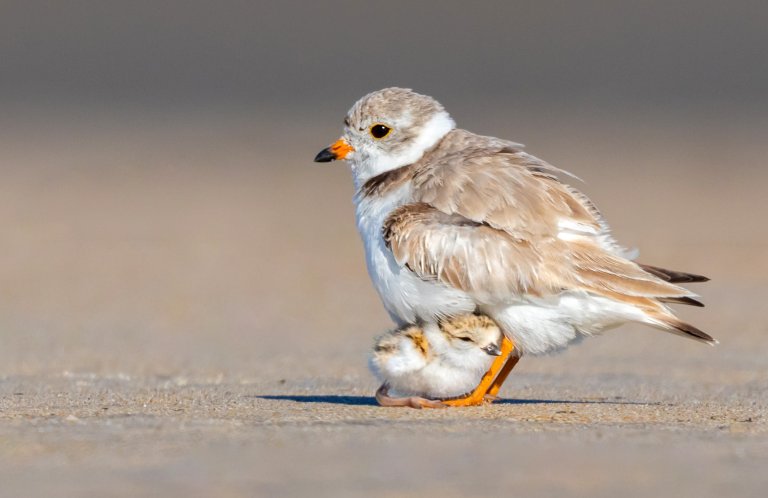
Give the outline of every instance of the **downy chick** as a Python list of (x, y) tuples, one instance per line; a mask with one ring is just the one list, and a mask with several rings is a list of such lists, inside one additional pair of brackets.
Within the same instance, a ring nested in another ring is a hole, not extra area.
[(493, 320), (483, 315), (465, 314), (437, 323), (429, 323), (422, 326), (409, 326), (391, 331), (377, 338), (369, 361), (372, 372), (383, 382), (377, 393), (377, 400), (384, 406), (441, 407), (442, 403), (434, 398), (448, 398), (463, 395), (475, 387), (500, 351), (502, 333)]

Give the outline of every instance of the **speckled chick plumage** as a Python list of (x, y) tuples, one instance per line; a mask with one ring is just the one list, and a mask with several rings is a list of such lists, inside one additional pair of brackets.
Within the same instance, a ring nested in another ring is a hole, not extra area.
[(377, 338), (369, 362), (371, 370), (381, 382), (388, 385), (392, 393), (399, 396), (418, 396), (428, 398), (444, 398), (462, 395), (470, 391), (475, 387), (498, 353), (503, 333), (489, 317), (481, 315), (466, 314), (434, 323), (428, 323), (421, 326), (406, 326), (388, 332)]

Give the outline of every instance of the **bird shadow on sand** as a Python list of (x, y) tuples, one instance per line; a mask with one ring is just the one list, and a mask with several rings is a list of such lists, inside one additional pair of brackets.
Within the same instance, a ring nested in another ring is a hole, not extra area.
[(511, 399), (501, 398), (494, 401), (493, 404), (507, 404), (514, 405), (537, 404), (596, 404), (619, 405), (659, 405), (662, 403), (656, 402), (642, 402), (619, 399), (585, 399), (575, 400), (553, 399)]
[(270, 400), (277, 400), (292, 401), (302, 403), (323, 403), (358, 406), (374, 406), (378, 405), (374, 397), (365, 396), (343, 395), (255, 395), (254, 398)]
[[(378, 406), (377, 400), (373, 397), (348, 395), (254, 395), (253, 398), (269, 400), (274, 400), (291, 401), (301, 403), (323, 403), (354, 406)], [(576, 400), (548, 399), (512, 399), (501, 398), (496, 400), (493, 404), (502, 405), (554, 404), (599, 404), (622, 405), (645, 405), (649, 406), (662, 404), (657, 402), (641, 402), (616, 399)]]

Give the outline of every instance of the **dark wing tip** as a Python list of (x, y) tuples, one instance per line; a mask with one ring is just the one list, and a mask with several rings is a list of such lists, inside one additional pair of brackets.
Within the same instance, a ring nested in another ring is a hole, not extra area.
[(658, 298), (659, 301), (667, 303), (683, 304), (688, 305), (699, 307), (704, 307), (705, 305), (701, 302), (693, 298), (686, 296), (682, 297), (666, 297)]
[(711, 345), (715, 345), (719, 342), (706, 333), (688, 323), (676, 320), (667, 323), (672, 327), (686, 336), (691, 338)]
[(671, 283), (693, 283), (706, 282), (710, 280), (708, 277), (701, 275), (666, 269), (650, 265), (640, 264), (641, 268), (645, 271), (661, 279)]

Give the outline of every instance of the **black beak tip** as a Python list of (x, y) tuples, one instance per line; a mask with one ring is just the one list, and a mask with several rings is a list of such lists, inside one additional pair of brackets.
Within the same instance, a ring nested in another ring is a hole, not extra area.
[(501, 351), (499, 347), (495, 344), (491, 344), (483, 348), (486, 352), (488, 354), (492, 356), (499, 356), (501, 355)]
[(318, 153), (314, 158), (314, 162), (330, 162), (335, 160), (335, 156), (330, 150), (330, 148), (325, 148)]

